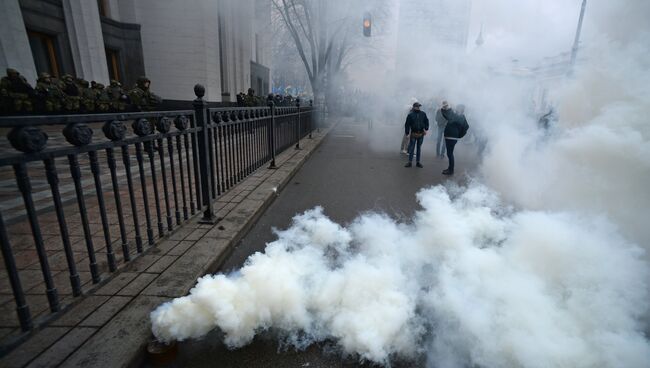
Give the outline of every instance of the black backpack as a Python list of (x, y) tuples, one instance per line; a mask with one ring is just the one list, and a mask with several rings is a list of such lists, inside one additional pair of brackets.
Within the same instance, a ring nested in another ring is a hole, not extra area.
[(459, 120), (460, 129), (459, 132), (459, 138), (463, 138), (466, 134), (469, 128), (467, 121), (463, 115)]

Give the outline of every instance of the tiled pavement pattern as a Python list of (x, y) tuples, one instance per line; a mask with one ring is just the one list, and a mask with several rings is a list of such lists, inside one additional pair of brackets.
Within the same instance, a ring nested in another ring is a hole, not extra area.
[[(143, 152), (144, 168), (152, 237), (148, 239), (147, 224), (138, 164), (134, 146), (129, 147), (131, 169), (140, 233), (144, 251), (151, 244), (178, 226), (177, 216), (181, 216), (181, 222), (199, 211), (195, 207), (197, 197), (191, 146), (187, 156), (184, 142), (181, 138), (184, 187), (181, 179), (176, 140), (172, 139), (175, 164), (176, 192), (179, 205), (175, 205), (173, 186), (166, 140), (162, 142), (165, 152), (166, 174), (170, 211), (166, 211), (163, 181), (158, 152), (153, 152), (157, 177), (158, 199), (155, 194), (148, 154)], [(35, 322), (50, 315), (44, 280), (34, 243), (30, 225), (24, 215), (24, 203), (17, 186), (12, 167), (1, 167), (0, 172), (0, 207), (9, 234), (9, 238), (29, 308)], [(36, 207), (39, 212), (38, 220), (61, 307), (75, 301), (72, 292), (69, 273), (58, 221), (54, 211), (50, 188), (46, 178), (42, 162), (34, 162), (29, 165), (29, 173)], [(95, 286), (92, 282), (88, 247), (81, 221), (74, 184), (71, 177), (67, 158), (63, 157), (55, 160), (60, 181), (59, 187), (64, 205), (65, 217), (75, 264), (84, 292)], [(98, 200), (87, 154), (79, 154), (79, 160), (82, 172), (82, 184), (88, 216), (92, 245), (102, 280), (109, 277), (107, 242), (104, 235)], [(105, 152), (101, 149), (97, 154), (100, 165), (103, 195), (109, 225), (110, 243), (118, 268), (125, 265), (116, 204)], [(0, 265), (0, 348), (21, 333), (16, 312), (16, 307), (3, 261)], [(136, 247), (135, 230), (124, 166), (120, 150), (116, 148), (115, 153), (119, 191), (129, 253), (132, 259), (138, 254)], [(48, 147), (67, 145), (56, 131), (49, 131)], [(237, 202), (226, 203), (219, 201), (217, 208), (223, 212), (232, 209)], [(265, 130), (260, 129), (261, 152), (266, 152)], [(102, 137), (100, 125), (90, 125), (95, 129), (94, 137)], [(11, 152), (7, 142), (0, 142), (2, 149)], [(240, 193), (235, 188), (226, 194)], [(241, 195), (234, 198), (238, 202), (242, 199)], [(159, 204), (161, 216), (156, 215)]]
[[(221, 221), (214, 225), (199, 224), (197, 216), (174, 231), (124, 267), (112, 278), (82, 298), (77, 298), (71, 307), (57, 315), (55, 320), (39, 331), (33, 332), (26, 341), (0, 359), (0, 367), (19, 367), (60, 366), (67, 367), (115, 367), (128, 366), (143, 356), (143, 348), (150, 337), (149, 313), (155, 306), (174, 297), (185, 295), (194, 284), (197, 277), (216, 270), (230, 250), (254, 223), (257, 218), (276, 196), (274, 188), (281, 189), (317, 147), (330, 129), (326, 129), (314, 134), (314, 140), (304, 139), (301, 143), (303, 150), (290, 149), (277, 156), (278, 170), (272, 170), (262, 167), (217, 200), (215, 210)], [(16, 329), (11, 327), (2, 329), (4, 335), (10, 334)], [(66, 270), (56, 276), (66, 281)], [(89, 283), (89, 275), (85, 274), (82, 279)], [(39, 301), (39, 297), (33, 296), (34, 301)], [(11, 312), (3, 309), (3, 314)]]

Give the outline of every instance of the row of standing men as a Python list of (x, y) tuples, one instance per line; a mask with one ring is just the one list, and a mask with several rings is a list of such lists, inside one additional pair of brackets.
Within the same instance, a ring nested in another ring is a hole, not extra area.
[[(453, 175), (455, 167), (454, 150), (457, 142), (466, 135), (469, 125), (464, 114), (465, 106), (459, 103), (454, 110), (447, 101), (442, 101), (442, 105), (437, 108), (435, 119), (437, 127), (436, 146), (436, 154), (437, 158), (444, 159), (446, 153), (449, 164), (447, 169), (443, 170), (442, 175)], [(401, 152), (408, 155), (408, 161), (405, 167), (409, 168), (413, 166), (413, 156), (416, 155), (416, 167), (422, 168), (421, 159), (421, 148), (424, 137), (429, 132), (429, 120), (425, 112), (420, 109), (422, 105), (418, 102), (414, 102), (410, 111), (407, 116), (404, 126), (404, 136), (402, 140)]]

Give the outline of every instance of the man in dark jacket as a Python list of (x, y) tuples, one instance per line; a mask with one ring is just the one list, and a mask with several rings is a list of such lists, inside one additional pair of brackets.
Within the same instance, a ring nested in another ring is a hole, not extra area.
[(405, 135), (410, 135), (410, 139), (408, 148), (409, 160), (405, 167), (412, 167), (412, 163), (414, 151), (417, 144), (416, 167), (423, 168), (422, 164), (420, 163), (421, 155), (421, 146), (425, 135), (429, 128), (429, 121), (426, 114), (420, 110), (421, 104), (417, 102), (414, 102), (412, 111), (408, 115), (405, 124)]
[(442, 113), (447, 122), (444, 133), (445, 138), (445, 142), (449, 164), (448, 168), (441, 173), (447, 175), (452, 175), (454, 172), (454, 148), (459, 139), (465, 136), (469, 127), (464, 114), (464, 105), (460, 104), (456, 107), (457, 112), (450, 109), (443, 109)]

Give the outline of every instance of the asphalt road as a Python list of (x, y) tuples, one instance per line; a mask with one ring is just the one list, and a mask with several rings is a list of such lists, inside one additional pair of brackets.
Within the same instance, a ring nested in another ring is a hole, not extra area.
[[(319, 205), (323, 206), (326, 214), (335, 221), (343, 224), (348, 223), (360, 213), (367, 211), (380, 211), (402, 221), (408, 221), (419, 207), (414, 194), (421, 188), (442, 183), (447, 180), (461, 181), (476, 165), (476, 151), (470, 143), (457, 144), (456, 173), (451, 179), (440, 174), (447, 166), (447, 160), (435, 159), (435, 141), (429, 136), (425, 137), (422, 162), (425, 168), (403, 168), (407, 157), (399, 153), (401, 127), (399, 123), (393, 125), (374, 123), (371, 129), (367, 123), (342, 121), (328, 136), (322, 144), (234, 251), (221, 270), (227, 272), (240, 267), (249, 255), (263, 250), (267, 242), (274, 240), (273, 228), (287, 228), (295, 214)], [(374, 367), (370, 364), (360, 364), (355, 357), (342, 357), (332, 342), (310, 347), (303, 351), (281, 349), (273, 336), (266, 334), (257, 337), (253, 343), (241, 349), (229, 350), (222, 344), (219, 331), (214, 331), (202, 340), (179, 343), (179, 354), (175, 364), (179, 367), (315, 367), (319, 368), (342, 367)], [(421, 366), (417, 362), (396, 362), (392, 367), (406, 367)]]

